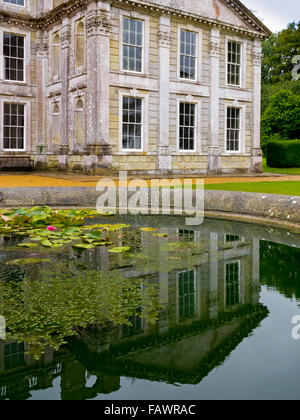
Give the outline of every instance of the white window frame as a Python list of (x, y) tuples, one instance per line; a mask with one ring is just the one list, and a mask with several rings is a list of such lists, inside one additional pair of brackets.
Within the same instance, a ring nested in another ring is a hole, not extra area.
[[(149, 95), (134, 90), (128, 91), (119, 91), (119, 148), (120, 152), (127, 154), (148, 152), (149, 123)], [(123, 97), (129, 97), (142, 99), (142, 113), (141, 148), (139, 149), (128, 149), (123, 148)]]
[[(225, 52), (226, 53), (225, 60), (225, 75), (226, 79), (225, 82), (227, 87), (230, 88), (235, 88), (237, 89), (246, 88), (246, 76), (247, 78), (246, 72), (247, 66), (246, 68), (247, 60), (247, 41), (236, 36), (226, 36), (225, 43), (226, 41), (226, 45)], [(228, 44), (229, 42), (233, 42), (241, 44), (241, 54), (240, 75), (240, 84), (238, 85), (233, 85), (228, 83)]]
[[(244, 154), (245, 152), (245, 146), (246, 124), (246, 106), (244, 105), (228, 104), (228, 102), (225, 106), (224, 124), (225, 128), (224, 139), (224, 154), (227, 155), (235, 155)], [(235, 151), (233, 151), (227, 150), (227, 112), (228, 108), (233, 108), (240, 109), (240, 127), (239, 150)]]
[(244, 303), (244, 300), (241, 285), (242, 272), (241, 261), (240, 259), (236, 259), (232, 260), (229, 260), (225, 262), (224, 267), (224, 307), (226, 308), (228, 307), (226, 303), (227, 297), (227, 293), (226, 288), (227, 284), (226, 282), (227, 266), (230, 265), (238, 263), (239, 273), (239, 303), (236, 305), (240, 305)]
[[(183, 97), (181, 98), (177, 98), (177, 111), (176, 128), (177, 132), (176, 137), (177, 147), (177, 152), (181, 154), (190, 154), (201, 153), (201, 126), (200, 122), (201, 110), (201, 100), (191, 100), (188, 98)], [(195, 119), (196, 123), (195, 128), (195, 132), (194, 149), (188, 150), (181, 150), (179, 146), (180, 140), (180, 135), (179, 131), (180, 125), (180, 103), (186, 103), (195, 105)]]
[[(179, 25), (177, 35), (177, 77), (179, 81), (186, 83), (195, 83), (201, 81), (202, 73), (202, 30), (194, 27), (191, 25)], [(196, 33), (197, 39), (196, 44), (196, 48), (195, 79), (189, 79), (181, 78), (180, 73), (181, 65), (180, 67), (181, 45), (181, 30), (183, 30), (191, 32)]]
[[(25, 152), (30, 149), (29, 145), (30, 141), (29, 142), (30, 136), (30, 121), (31, 105), (30, 100), (16, 100), (12, 98), (0, 98), (0, 111), (1, 115), (0, 134), (0, 152), (6, 152), (4, 153), (15, 152)], [(20, 105), (24, 105), (24, 149), (4, 149), (4, 104), (7, 103)]]
[[(18, 28), (7, 28), (8, 30), (2, 27), (0, 30), (0, 81), (11, 84), (22, 85), (30, 83), (30, 73), (31, 72), (27, 71), (30, 58), (30, 54), (27, 53), (31, 50), (30, 32), (22, 30)], [(5, 60), (3, 52), (4, 33), (6, 33), (18, 36), (23, 36), (24, 38), (24, 80), (22, 81), (8, 80), (4, 78), (5, 74), (4, 68), (5, 66)]]
[(179, 280), (180, 274), (192, 271), (194, 272), (194, 277), (195, 303), (195, 318), (194, 320), (198, 317), (199, 313), (199, 309), (197, 304), (198, 300), (197, 291), (197, 271), (194, 267), (194, 269), (186, 270), (181, 270), (176, 273), (176, 293), (177, 299), (176, 297), (177, 311), (176, 309), (177, 322), (178, 324), (182, 322), (192, 321), (192, 319), (188, 319), (184, 321), (180, 321), (179, 312)]
[(25, 8), (26, 6), (26, 1), (28, 0), (23, 0), (24, 2), (24, 4), (23, 5), (11, 3), (8, 1), (2, 0), (3, 3), (10, 6), (15, 7), (21, 8), (19, 7)]
[[(149, 56), (150, 34), (150, 16), (143, 15), (134, 11), (128, 12), (124, 11), (120, 11), (119, 16), (119, 54), (120, 58), (119, 65), (119, 71), (126, 74), (130, 74), (138, 76), (149, 75)], [(125, 16), (130, 19), (134, 19), (143, 21), (143, 35), (142, 58), (142, 71), (138, 72), (129, 70), (125, 70), (123, 67), (123, 22)]]

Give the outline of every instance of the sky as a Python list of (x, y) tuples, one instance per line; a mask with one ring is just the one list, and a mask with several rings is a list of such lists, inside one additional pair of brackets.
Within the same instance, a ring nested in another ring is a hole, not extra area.
[(286, 28), (289, 23), (295, 21), (300, 21), (300, 0), (240, 0), (244, 5), (250, 9), (257, 11), (256, 16), (260, 18), (263, 22), (271, 31), (276, 32)]

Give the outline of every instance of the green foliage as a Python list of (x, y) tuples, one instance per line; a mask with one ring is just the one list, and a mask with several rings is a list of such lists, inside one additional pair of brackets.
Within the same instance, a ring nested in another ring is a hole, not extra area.
[(286, 90), (282, 90), (275, 94), (272, 98), (262, 117), (262, 137), (261, 144), (264, 151), (266, 151), (266, 146), (268, 142), (276, 140), (290, 140), (300, 138), (300, 96), (296, 95), (290, 91)]
[(30, 353), (39, 358), (47, 346), (57, 349), (64, 343), (66, 338), (76, 334), (76, 327), (84, 328), (90, 324), (96, 324), (108, 322), (118, 325), (130, 324), (127, 319), (131, 316), (139, 316), (145, 319), (149, 323), (156, 323), (159, 305), (156, 288), (150, 285), (141, 289), (141, 279), (126, 279), (116, 273), (106, 274), (92, 271), (82, 274), (74, 272), (66, 272), (65, 267), (59, 267), (39, 273), (39, 280), (28, 277), (23, 281), (15, 282), (0, 282), (0, 313), (5, 317), (8, 330), (7, 340), (26, 342), (30, 349)]
[(295, 24), (295, 22), (288, 25), (287, 29), (273, 35), (263, 43), (263, 56), (264, 56), (262, 64), (262, 80), (264, 84), (271, 83), (280, 83), (292, 80), (292, 70), (294, 65), (292, 62), (293, 57), (300, 54), (300, 22)]
[(293, 168), (300, 167), (300, 140), (290, 141), (280, 142), (276, 141), (268, 143), (267, 148), (267, 162), (268, 166), (275, 168)]
[(271, 84), (270, 83), (264, 84), (262, 84), (261, 99), (261, 109), (262, 115), (264, 112), (269, 104), (271, 99), (274, 95), (282, 90), (286, 90), (290, 91), (296, 95), (300, 96), (300, 80), (296, 81), (288, 81)]

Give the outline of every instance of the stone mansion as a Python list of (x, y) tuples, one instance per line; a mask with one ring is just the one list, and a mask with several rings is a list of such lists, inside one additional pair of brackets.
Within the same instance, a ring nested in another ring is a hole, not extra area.
[(261, 171), (262, 161), (260, 140), (261, 42), (272, 33), (238, 0), (0, 0), (0, 169), (30, 166), (91, 173), (126, 170), (136, 174), (205, 174)]

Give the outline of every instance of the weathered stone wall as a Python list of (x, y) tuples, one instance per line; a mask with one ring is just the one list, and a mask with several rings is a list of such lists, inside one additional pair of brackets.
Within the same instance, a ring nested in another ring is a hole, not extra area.
[[(26, 154), (31, 156), (37, 167), (93, 171), (107, 168), (145, 173), (201, 173), (244, 172), (259, 171), (261, 167), (261, 153), (259, 147), (259, 113), (257, 109), (260, 99), (259, 83), (260, 71), (260, 43), (266, 34), (253, 19), (243, 12), (236, 13), (230, 5), (213, 5), (208, 1), (199, 3), (183, 2), (178, 3), (172, 13), (161, 13), (160, 9), (137, 7), (136, 2), (119, 3), (105, 0), (80, 2), (73, 0), (66, 2), (64, 11), (70, 6), (67, 13), (61, 12), (61, 0), (49, 0), (41, 2), (33, 1), (23, 9), (1, 3), (0, 11), (18, 12), (20, 16), (45, 16), (45, 25), (30, 29), (28, 21), (21, 30), (17, 25), (0, 23), (0, 32), (7, 30), (27, 35), (29, 47), (26, 51), (26, 84), (6, 83), (0, 78), (0, 114), (4, 100), (24, 101), (29, 121), (26, 125)], [(142, 74), (131, 73), (122, 70), (122, 18), (124, 14), (144, 21), (144, 70)], [(122, 149), (121, 123), (122, 113), (121, 107), (122, 95), (142, 97), (144, 102), (143, 145), (141, 152), (133, 153)], [(197, 107), (196, 151), (183, 152), (178, 150), (178, 105), (180, 100), (195, 103)], [(179, 37), (181, 28), (196, 32), (198, 37), (197, 52), (197, 76), (195, 81), (186, 81), (179, 78)], [(243, 110), (242, 147), (238, 153), (230, 154), (225, 152), (226, 106), (238, 106)], [(229, 38), (243, 44), (242, 70), (242, 84), (240, 88), (226, 86), (226, 46)], [(156, 1), (160, 7), (172, 7), (173, 3)], [(56, 16), (55, 7), (61, 13)], [(0, 154), (2, 144), (0, 131)]]

